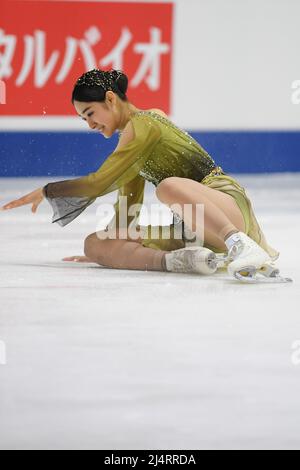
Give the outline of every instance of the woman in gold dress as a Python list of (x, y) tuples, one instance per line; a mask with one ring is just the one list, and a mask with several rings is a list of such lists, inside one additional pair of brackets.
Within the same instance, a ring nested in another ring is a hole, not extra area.
[[(237, 180), (228, 175), (216, 164), (212, 158), (190, 135), (179, 128), (160, 110), (140, 110), (130, 103), (126, 95), (128, 84), (127, 76), (119, 70), (105, 71), (95, 69), (82, 75), (76, 83), (73, 91), (72, 100), (77, 113), (91, 128), (109, 138), (118, 130), (120, 134), (118, 146), (97, 171), (81, 178), (52, 183), (4, 206), (2, 210), (9, 209), (26, 204), (32, 204), (32, 211), (36, 212), (38, 205), (46, 198), (54, 209), (53, 222), (65, 226), (77, 217), (97, 198), (118, 189), (118, 199), (115, 205), (117, 230), (115, 239), (106, 238), (99, 232), (89, 235), (84, 242), (85, 256), (65, 257), (66, 261), (88, 261), (119, 269), (189, 272), (195, 272), (195, 261), (192, 251), (189, 257), (181, 252), (187, 251), (184, 231), (181, 240), (174, 236), (175, 222), (171, 227), (171, 236), (167, 239), (161, 237), (141, 236), (137, 239), (121, 236), (122, 228), (117, 224), (121, 197), (128, 197), (128, 207), (143, 203), (145, 180), (155, 185), (158, 200), (172, 208), (175, 204), (183, 210), (185, 203), (193, 208), (191, 217), (184, 219), (184, 225), (195, 233), (202, 233), (203, 246), (217, 253), (227, 252), (240, 243), (237, 255), (243, 258), (247, 250), (251, 252), (244, 264), (251, 260), (257, 268), (278, 258), (279, 253), (269, 246), (254, 214), (251, 203), (244, 189)], [(196, 204), (204, 205), (204, 227), (196, 227)], [(137, 218), (132, 216), (127, 219), (127, 227)], [(147, 227), (141, 227), (141, 233), (145, 234)]]

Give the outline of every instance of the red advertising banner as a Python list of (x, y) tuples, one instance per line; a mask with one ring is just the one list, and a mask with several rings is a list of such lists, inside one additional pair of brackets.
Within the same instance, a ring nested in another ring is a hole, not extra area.
[(136, 106), (147, 109), (152, 107), (161, 108), (170, 114), (171, 72), (173, 49), (173, 4), (120, 2), (42, 1), (17, 1), (1, 0), (0, 25), (0, 82), (6, 89), (6, 105), (0, 107), (0, 114), (14, 116), (54, 115), (58, 116), (75, 114), (70, 100), (74, 83), (81, 74), (94, 68), (108, 70), (112, 68), (123, 70), (129, 77), (128, 97)]

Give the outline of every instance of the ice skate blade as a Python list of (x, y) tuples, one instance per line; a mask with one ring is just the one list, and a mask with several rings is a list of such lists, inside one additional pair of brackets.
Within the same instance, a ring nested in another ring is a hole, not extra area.
[(256, 284), (263, 283), (290, 283), (294, 281), (289, 278), (285, 278), (279, 275), (279, 269), (270, 270), (268, 274), (263, 270), (257, 270), (255, 267), (251, 266), (250, 267), (246, 267), (241, 270), (234, 273), (235, 279), (241, 282), (246, 283), (253, 283), (251, 284), (258, 283)]

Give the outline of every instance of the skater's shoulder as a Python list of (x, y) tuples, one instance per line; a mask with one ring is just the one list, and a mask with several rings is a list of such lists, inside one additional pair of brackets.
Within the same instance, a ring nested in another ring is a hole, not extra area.
[[(119, 134), (119, 141), (115, 151), (119, 150), (125, 147), (137, 137), (137, 132), (139, 135), (138, 129), (135, 127), (139, 124), (136, 124), (134, 118), (137, 117), (143, 117), (143, 120), (151, 119), (151, 113), (158, 114), (163, 117), (168, 117), (162, 110), (156, 109), (149, 109), (151, 110), (146, 110), (135, 114), (128, 122), (124, 128)], [(144, 131), (150, 130), (148, 126), (146, 129), (144, 125), (143, 129), (140, 129), (140, 133)], [(154, 128), (158, 127), (153, 125), (152, 127)], [(159, 128), (156, 129), (159, 131)], [(150, 117), (149, 115), (150, 112)]]
[(164, 113), (165, 112), (160, 109), (154, 108), (150, 109), (147, 111), (155, 113), (163, 117), (168, 119), (168, 115)]
[(119, 150), (123, 148), (136, 138), (134, 126), (132, 120), (129, 120), (122, 132), (121, 133), (120, 131), (118, 144), (115, 150), (115, 151)]

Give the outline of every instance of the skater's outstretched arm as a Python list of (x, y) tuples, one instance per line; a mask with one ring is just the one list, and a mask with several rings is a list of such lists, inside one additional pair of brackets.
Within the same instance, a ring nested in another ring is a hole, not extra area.
[(50, 183), (43, 188), (44, 194), (54, 210), (53, 219), (53, 223), (56, 222), (63, 226), (67, 225), (82, 213), (88, 206), (94, 202), (97, 197), (103, 196), (114, 191), (119, 190), (130, 183), (136, 178), (161, 138), (161, 132), (158, 126), (149, 117), (140, 115), (132, 120), (135, 133), (135, 138), (123, 147), (119, 147), (111, 154), (97, 171), (81, 178), (54, 183)]
[[(135, 131), (135, 138), (124, 146), (120, 145), (117, 148), (97, 171), (81, 178), (51, 183), (17, 200), (12, 201), (4, 206), (2, 210), (11, 209), (28, 204), (32, 204), (32, 212), (35, 213), (39, 204), (40, 204), (46, 196), (54, 211), (53, 222), (57, 222), (62, 226), (66, 225), (72, 221), (82, 213), (88, 206), (94, 202), (96, 198), (116, 190), (120, 190), (119, 195), (123, 195), (123, 188), (131, 184), (132, 181), (138, 179), (138, 173), (160, 139), (161, 133), (158, 127), (148, 118), (140, 115), (135, 121), (134, 129)], [(142, 196), (143, 190), (141, 181), (139, 195)]]
[(52, 199), (62, 197), (77, 197), (96, 198), (117, 190), (131, 181), (137, 176), (158, 143), (161, 136), (161, 132), (158, 126), (150, 118), (143, 116), (138, 116), (134, 121), (135, 138), (126, 145), (116, 149), (105, 161), (98, 170), (84, 177), (71, 180), (67, 180), (49, 184), (45, 186), (44, 193), (48, 199)]

